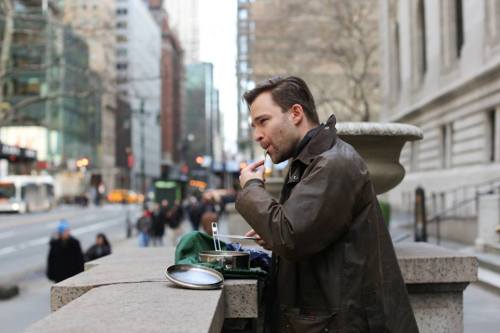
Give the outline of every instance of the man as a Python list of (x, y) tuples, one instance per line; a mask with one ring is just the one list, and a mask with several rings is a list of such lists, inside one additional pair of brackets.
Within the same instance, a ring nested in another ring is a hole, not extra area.
[(57, 229), (57, 237), (52, 239), (51, 238), (47, 267), (47, 277), (51, 280), (57, 283), (81, 272), (84, 270), (84, 258), (79, 241), (71, 236), (68, 222), (65, 220), (61, 220)]
[(353, 148), (336, 136), (334, 115), (324, 124), (320, 125), (312, 96), (305, 82), (297, 77), (271, 79), (244, 94), (250, 109), (254, 138), (276, 164), (289, 159), (289, 169), (278, 203), (265, 189), (263, 175), (263, 161), (256, 162), (241, 170), (240, 183), (242, 188), (235, 207), (253, 228), (247, 235), (257, 235), (259, 244), (273, 251), (273, 269), (266, 304), (266, 330), (284, 332), (419, 332), (417, 327), (389, 234), (383, 221), (365, 162)]

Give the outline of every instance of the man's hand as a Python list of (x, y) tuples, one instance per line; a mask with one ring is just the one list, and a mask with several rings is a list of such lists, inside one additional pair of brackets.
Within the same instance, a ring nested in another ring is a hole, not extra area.
[(239, 176), (240, 184), (241, 188), (245, 187), (244, 186), (249, 180), (254, 179), (259, 179), (263, 181), (264, 181), (264, 169), (263, 164), (264, 166), (264, 160), (262, 160), (253, 163), (244, 168), (240, 171), (240, 178)]
[(255, 237), (257, 238), (255, 241), (256, 243), (265, 249), (270, 250), (272, 250), (270, 246), (252, 229), (245, 234), (245, 236), (250, 237)]

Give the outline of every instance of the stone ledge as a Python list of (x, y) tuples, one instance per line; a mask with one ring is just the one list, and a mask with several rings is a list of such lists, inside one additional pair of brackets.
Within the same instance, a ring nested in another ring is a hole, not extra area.
[(429, 244), (425, 243), (409, 243), (399, 243), (395, 247), (398, 260), (404, 280), (406, 284), (433, 284), (471, 282), (477, 281), (478, 262), (476, 257), (469, 255), (460, 253)]
[(224, 318), (222, 290), (190, 290), (178, 288), (166, 282), (149, 282), (147, 283), (132, 283), (102, 286), (91, 290), (47, 317), (30, 326), (26, 332), (33, 333), (102, 332), (110, 333), (117, 332), (139, 333), (148, 332), (154, 333), (165, 332), (221, 332)]
[[(51, 310), (56, 311), (94, 288), (106, 286), (133, 283), (161, 282), (169, 286), (176, 287), (166, 280), (164, 273), (167, 267), (174, 263), (174, 247), (162, 247), (160, 248), (127, 248), (115, 254), (87, 263), (86, 271), (52, 286), (51, 291)], [(256, 280), (240, 279), (242, 280), (225, 280), (223, 289), (224, 305), (224, 317), (229, 318), (256, 318), (258, 314), (257, 300), (258, 296), (258, 285)]]
[[(174, 248), (145, 249), (131, 248), (93, 262), (89, 270), (52, 287), (53, 302), (59, 310), (29, 328), (28, 332), (145, 332), (176, 331), (183, 332), (220, 332), (224, 318), (258, 318), (258, 286), (256, 280), (225, 280), (223, 289), (210, 291), (181, 289), (165, 280), (164, 271), (174, 260)], [(477, 280), (477, 261), (475, 257), (423, 243), (401, 243), (396, 245), (396, 252), (403, 276), (408, 287), (410, 300), (421, 332), (446, 333), (451, 326), (454, 332), (463, 332), (463, 313), (462, 292), (468, 283)]]

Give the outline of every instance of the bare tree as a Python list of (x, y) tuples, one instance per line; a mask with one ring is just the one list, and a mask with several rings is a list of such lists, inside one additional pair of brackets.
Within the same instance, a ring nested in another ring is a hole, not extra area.
[(3, 107), (4, 97), (3, 90), (4, 86), (4, 82), (6, 75), (11, 52), (12, 38), (13, 33), (14, 29), (14, 16), (13, 5), (11, 0), (2, 0), (1, 6), (2, 12), (5, 18), (5, 22), (3, 31), (2, 42), (1, 44), (2, 46), (0, 57), (0, 120), (2, 120), (3, 111), (1, 111)]
[[(45, 48), (49, 48), (54, 38), (49, 31), (52, 27), (64, 36), (65, 25), (56, 20), (48, 20), (47, 14), (37, 13), (15, 13), (12, 0), (0, 0), (0, 17), (3, 21), (0, 60), (0, 124), (6, 124), (14, 122), (30, 122), (30, 116), (18, 112), (35, 104), (42, 103), (62, 98), (86, 99), (103, 93), (101, 88), (89, 86), (87, 89), (71, 91), (59, 88), (48, 91), (41, 91), (37, 94), (27, 95), (6, 102), (6, 97), (4, 93), (7, 81), (28, 73), (44, 72), (61, 65), (59, 56), (46, 57), (46, 51), (42, 52), (38, 63), (26, 61), (21, 64), (13, 63), (13, 47), (22, 47), (31, 48), (34, 39)], [(79, 74), (83, 78), (90, 79), (91, 73), (88, 67), (81, 67), (65, 63), (65, 68)], [(64, 45), (66, 49), (78, 48), (79, 41), (76, 39), (64, 40)]]
[(254, 80), (259, 81), (273, 75), (284, 75), (293, 74), (303, 77), (308, 83), (315, 96), (320, 117), (324, 119), (333, 112), (342, 120), (355, 120), (368, 121), (377, 117), (380, 105), (378, 67), (378, 40), (377, 1), (359, 0), (316, 0), (306, 1), (294, 0), (284, 1), (274, 0), (270, 2), (257, 0), (252, 5), (251, 18), (255, 23), (254, 39), (250, 44), (251, 53), (250, 58)]

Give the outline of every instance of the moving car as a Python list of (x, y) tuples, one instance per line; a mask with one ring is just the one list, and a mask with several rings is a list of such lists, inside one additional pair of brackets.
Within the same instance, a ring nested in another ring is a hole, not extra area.
[(125, 202), (130, 204), (141, 203), (144, 201), (144, 197), (142, 194), (134, 192), (134, 191), (126, 189), (114, 189), (108, 193), (107, 198), (108, 202), (113, 203), (121, 203)]

